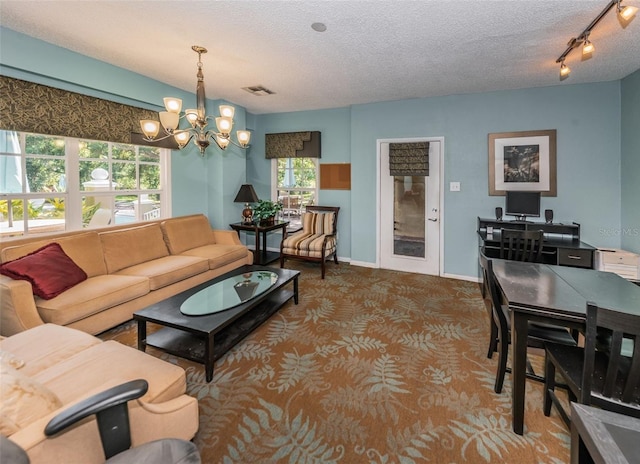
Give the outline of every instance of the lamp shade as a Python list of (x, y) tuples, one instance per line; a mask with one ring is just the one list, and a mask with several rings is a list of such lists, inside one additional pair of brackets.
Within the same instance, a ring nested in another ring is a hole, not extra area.
[(252, 185), (250, 184), (243, 184), (240, 189), (234, 201), (234, 202), (249, 203), (254, 203), (260, 201)]

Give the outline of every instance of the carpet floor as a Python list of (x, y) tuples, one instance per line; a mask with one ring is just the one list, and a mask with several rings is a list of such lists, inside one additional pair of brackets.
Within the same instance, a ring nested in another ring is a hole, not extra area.
[[(199, 400), (200, 427), (195, 439), (204, 463), (481, 463), (556, 464), (569, 462), (569, 432), (554, 410), (549, 418), (542, 415), (542, 384), (527, 380), (524, 436), (511, 432), (511, 379), (508, 373), (502, 394), (493, 393), (497, 356), (487, 359), (489, 321), (477, 283), (341, 264), (328, 263), (326, 280), (321, 280), (318, 264), (287, 261), (287, 267), (301, 270), (299, 304), (289, 303), (215, 363), (213, 382), (205, 382), (203, 366), (150, 348), (147, 352), (182, 367), (187, 371), (188, 393)], [(131, 321), (102, 334), (101, 339), (112, 339), (136, 347), (136, 325)]]

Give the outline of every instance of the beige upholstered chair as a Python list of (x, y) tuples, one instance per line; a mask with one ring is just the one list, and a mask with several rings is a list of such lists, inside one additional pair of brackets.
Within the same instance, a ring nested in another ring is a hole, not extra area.
[(308, 205), (302, 217), (303, 229), (284, 238), (281, 243), (280, 250), (280, 268), (284, 267), (285, 258), (293, 258), (311, 261), (317, 261), (321, 263), (321, 279), (325, 278), (325, 261), (333, 256), (334, 262), (338, 265), (337, 252), (337, 223), (339, 207), (321, 206), (312, 206)]

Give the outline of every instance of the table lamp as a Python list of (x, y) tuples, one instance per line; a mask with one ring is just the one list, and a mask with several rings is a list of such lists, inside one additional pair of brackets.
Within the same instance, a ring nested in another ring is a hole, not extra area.
[(251, 208), (250, 203), (254, 203), (260, 201), (254, 189), (251, 184), (243, 184), (240, 188), (239, 192), (235, 198), (234, 202), (241, 202), (245, 203), (245, 207), (242, 213), (242, 223), (251, 223), (253, 219), (253, 212)]

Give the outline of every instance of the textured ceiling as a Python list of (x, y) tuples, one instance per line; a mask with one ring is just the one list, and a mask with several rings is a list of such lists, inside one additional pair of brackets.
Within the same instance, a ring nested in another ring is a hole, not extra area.
[[(197, 55), (190, 48), (200, 44), (210, 51), (203, 58), (207, 98), (222, 98), (240, 105), (255, 114), (340, 107), (373, 102), (511, 89), (618, 80), (640, 69), (640, 14), (623, 29), (613, 9), (596, 27), (590, 37), (597, 49), (592, 59), (582, 62), (580, 48), (571, 53), (566, 61), (573, 71), (567, 80), (560, 82), (556, 60), (565, 49), (569, 39), (580, 34), (607, 4), (607, 0), (429, 0), (237, 1), (134, 1), (68, 1), (1, 0), (0, 25), (194, 93)], [(241, 88), (260, 84), (276, 93), (269, 96), (253, 96)], [(327, 31), (320, 33), (310, 28), (313, 22), (324, 22)], [(640, 6), (640, 0), (623, 0), (623, 5)]]

